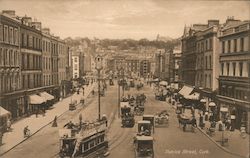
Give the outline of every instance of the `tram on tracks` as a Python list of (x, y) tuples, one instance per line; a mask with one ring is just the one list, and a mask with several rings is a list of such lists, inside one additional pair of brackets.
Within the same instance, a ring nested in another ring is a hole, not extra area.
[(107, 136), (106, 132), (107, 132), (106, 120), (102, 121), (99, 121), (91, 123), (83, 127), (78, 131), (73, 129), (61, 129), (59, 130), (60, 140), (60, 149), (59, 156), (62, 158), (78, 158), (82, 157), (87, 158), (94, 158), (98, 157), (100, 158), (104, 157), (108, 155), (108, 143)]

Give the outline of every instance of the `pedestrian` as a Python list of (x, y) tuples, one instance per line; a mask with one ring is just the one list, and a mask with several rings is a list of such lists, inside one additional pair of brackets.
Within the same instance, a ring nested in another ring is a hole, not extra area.
[(9, 118), (7, 121), (7, 130), (8, 132), (11, 128), (11, 122)]
[(3, 143), (2, 142), (3, 137), (3, 133), (1, 129), (0, 132), (0, 147)]
[(36, 119), (38, 117), (39, 109), (37, 107), (36, 112)]
[(52, 126), (53, 127), (57, 127), (57, 116), (55, 116)]
[(80, 113), (79, 118), (79, 123), (81, 126), (82, 122), (82, 118), (83, 120), (82, 113)]

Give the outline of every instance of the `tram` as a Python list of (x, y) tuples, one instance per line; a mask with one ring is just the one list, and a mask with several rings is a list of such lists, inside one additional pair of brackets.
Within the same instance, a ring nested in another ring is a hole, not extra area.
[(89, 158), (104, 157), (108, 155), (108, 142), (106, 134), (107, 130), (106, 121), (100, 121), (92, 123), (91, 123), (82, 128), (79, 132), (75, 133), (75, 130), (71, 129), (61, 129), (59, 130), (60, 140), (60, 149), (59, 156), (62, 158), (75, 158), (80, 157)]

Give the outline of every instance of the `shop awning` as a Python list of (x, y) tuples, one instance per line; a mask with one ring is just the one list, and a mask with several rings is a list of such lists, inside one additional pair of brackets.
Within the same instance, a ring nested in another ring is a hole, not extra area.
[(197, 100), (199, 100), (200, 95), (201, 94), (196, 92), (190, 95), (184, 96), (186, 99)]
[(222, 112), (228, 112), (228, 108), (224, 107), (221, 107), (220, 110)]
[(34, 94), (35, 95), (30, 95), (29, 98), (30, 99), (29, 102), (31, 104), (41, 104), (47, 101), (43, 98), (39, 96)]
[(50, 94), (46, 92), (42, 92), (41, 94), (40, 92), (40, 96), (44, 98), (46, 101), (49, 100), (53, 100), (54, 98), (55, 97)]
[(166, 81), (162, 81), (158, 84), (165, 86), (169, 85), (168, 84), (168, 82)]
[(11, 113), (2, 107), (0, 105), (0, 117), (10, 117), (11, 115)]
[(210, 102), (209, 105), (211, 107), (213, 107), (217, 105), (213, 102)]
[(193, 90), (194, 88), (186, 86), (183, 86), (182, 88), (178, 93), (184, 96), (184, 97), (189, 95)]

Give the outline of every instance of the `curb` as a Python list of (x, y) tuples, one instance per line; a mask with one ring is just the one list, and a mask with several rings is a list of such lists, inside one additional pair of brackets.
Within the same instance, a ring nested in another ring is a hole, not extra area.
[[(0, 154), (0, 157), (4, 155), (13, 149), (27, 140), (37, 133), (50, 124), (55, 120), (53, 120), (49, 122), (48, 123), (41, 127), (33, 133), (28, 137), (24, 139), (9, 149), (4, 152)], [(56, 117), (59, 118), (67, 112), (70, 110), (68, 110), (64, 112), (58, 116)], [(89, 94), (90, 96), (90, 91), (88, 95), (87, 95), (85, 99), (88, 98)], [(78, 106), (82, 103), (78, 103), (77, 106)]]
[(206, 131), (204, 131), (199, 127), (196, 128), (202, 133), (211, 141), (215, 144), (220, 148), (226, 152), (232, 155), (243, 158), (247, 158), (246, 157), (238, 154), (230, 151), (224, 147), (223, 147), (212, 138), (207, 134), (204, 132)]

